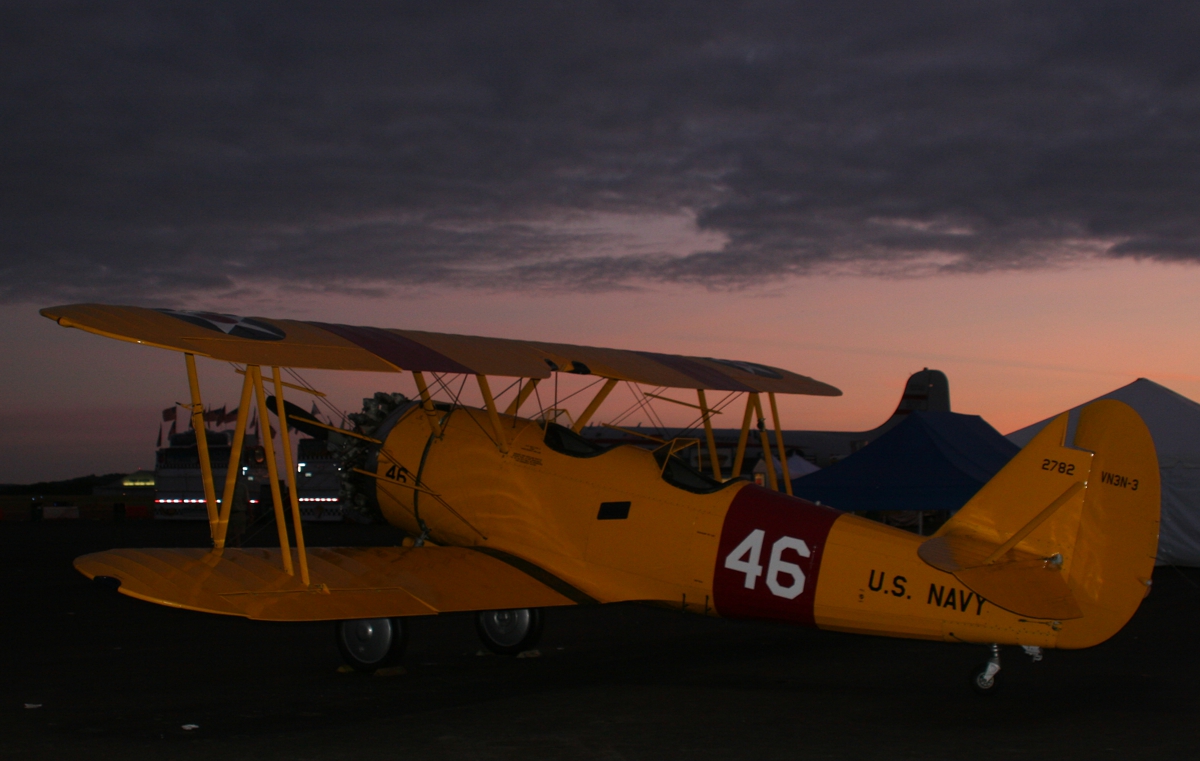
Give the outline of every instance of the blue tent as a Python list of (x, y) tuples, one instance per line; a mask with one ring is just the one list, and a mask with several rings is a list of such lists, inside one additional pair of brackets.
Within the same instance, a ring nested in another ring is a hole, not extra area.
[(913, 412), (901, 423), (854, 454), (822, 470), (794, 480), (793, 489), (796, 496), (846, 511), (905, 510), (958, 510), (1018, 452), (1019, 448), (979, 417), (948, 412)]

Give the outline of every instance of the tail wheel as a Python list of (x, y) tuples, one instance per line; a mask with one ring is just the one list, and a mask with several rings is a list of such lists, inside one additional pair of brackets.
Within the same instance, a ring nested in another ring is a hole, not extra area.
[(993, 669), (991, 661), (978, 666), (971, 676), (970, 683), (972, 688), (977, 694), (986, 695), (991, 695), (995, 693), (998, 682), (997, 677), (997, 673), (998, 669)]
[(401, 618), (377, 618), (339, 621), (335, 626), (335, 639), (344, 661), (356, 670), (366, 673), (372, 673), (399, 660), (403, 653), (407, 640), (407, 627)]
[(543, 620), (540, 609), (530, 608), (518, 609), (482, 611), (477, 616), (477, 631), (485, 647), (494, 653), (504, 655), (516, 654), (529, 649), (536, 645), (541, 633)]

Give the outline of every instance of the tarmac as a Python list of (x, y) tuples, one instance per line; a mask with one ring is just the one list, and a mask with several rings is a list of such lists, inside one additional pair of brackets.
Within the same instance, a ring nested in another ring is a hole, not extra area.
[[(847, 635), (754, 622), (725, 621), (632, 604), (550, 610), (537, 657), (482, 656), (470, 614), (414, 619), (403, 673), (386, 677), (341, 672), (331, 624), (267, 624), (166, 608), (128, 598), (92, 584), (72, 569), (76, 555), (115, 547), (206, 546), (207, 525), (145, 521), (0, 522), (3, 626), (0, 630), (0, 758), (8, 759), (605, 759), (796, 759), (1195, 758), (1200, 751), (1197, 634), (1200, 617), (1200, 569), (1158, 568), (1152, 593), (1126, 628), (1110, 641), (1088, 651), (1049, 651), (1040, 664), (1007, 647), (996, 695), (975, 696), (967, 676), (986, 655), (981, 647)], [(336, 525), (306, 529), (309, 545), (397, 544), (401, 535), (384, 527)]]

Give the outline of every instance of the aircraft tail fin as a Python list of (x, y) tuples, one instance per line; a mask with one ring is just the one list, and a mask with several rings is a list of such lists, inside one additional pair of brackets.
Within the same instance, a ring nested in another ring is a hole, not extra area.
[(1082, 409), (1072, 446), (1066, 443), (1068, 413), (1062, 414), (1049, 424), (918, 551), (930, 565), (954, 574), (964, 585), (998, 606), (1029, 618), (1046, 619), (1058, 632), (1057, 647), (1087, 647), (1106, 640), (1128, 621), (1147, 592), (1157, 549), (1160, 496), (1159, 470), (1153, 441), (1143, 421), (1133, 409), (1118, 400), (1100, 400)]
[(900, 401), (892, 416), (892, 420), (901, 420), (910, 413), (916, 411), (951, 411), (948, 378), (943, 372), (926, 368), (909, 376)]

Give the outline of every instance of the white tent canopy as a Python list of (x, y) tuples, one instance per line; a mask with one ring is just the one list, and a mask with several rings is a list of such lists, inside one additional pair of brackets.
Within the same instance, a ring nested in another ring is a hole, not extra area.
[[(1130, 405), (1144, 420), (1154, 440), (1160, 467), (1162, 486), (1161, 522), (1157, 565), (1200, 566), (1200, 404), (1145, 378), (1140, 378), (1134, 382), (1103, 395), (1097, 399), (1116, 399)], [(1053, 418), (1049, 418), (1009, 434), (1006, 438), (1023, 447)], [(1069, 437), (1073, 436), (1080, 405), (1071, 410), (1072, 416)]]

